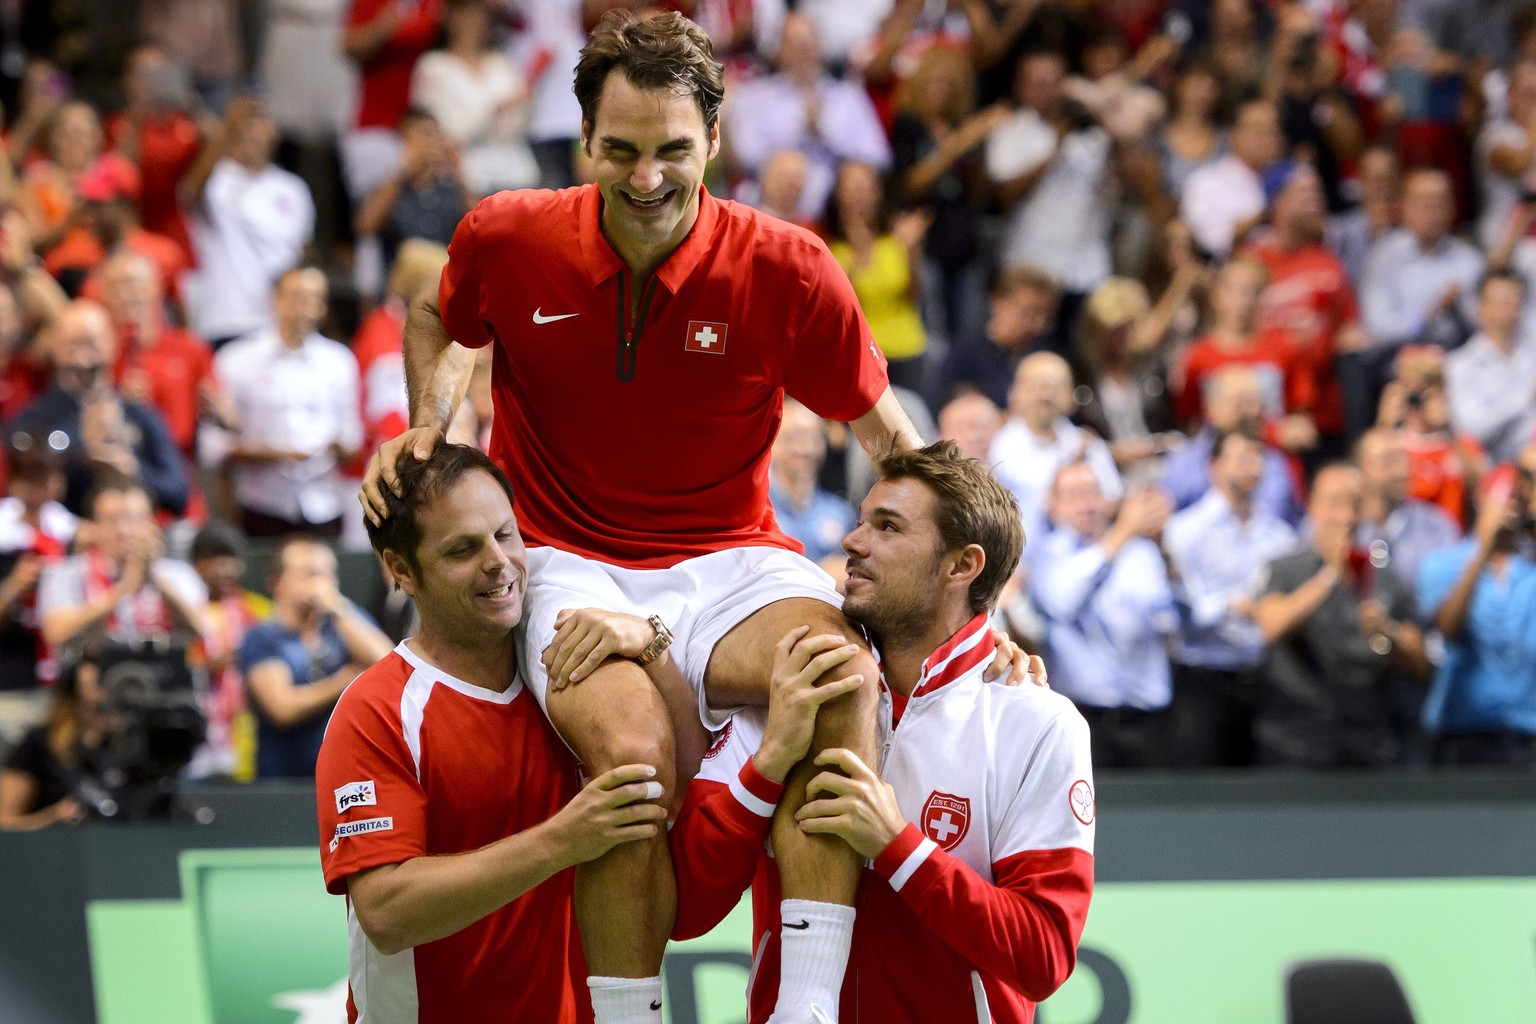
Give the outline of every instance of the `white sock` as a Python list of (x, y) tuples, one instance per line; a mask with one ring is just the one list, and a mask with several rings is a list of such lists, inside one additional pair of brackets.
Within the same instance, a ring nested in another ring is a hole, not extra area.
[(787, 899), (781, 902), (781, 975), (778, 999), (768, 1024), (811, 1024), (813, 1006), (828, 1020), (836, 1020), (844, 975), (849, 955), (855, 916), (854, 907), (805, 900)]
[(659, 976), (639, 979), (590, 976), (587, 980), (592, 1002), (596, 1024), (661, 1024), (662, 980)]

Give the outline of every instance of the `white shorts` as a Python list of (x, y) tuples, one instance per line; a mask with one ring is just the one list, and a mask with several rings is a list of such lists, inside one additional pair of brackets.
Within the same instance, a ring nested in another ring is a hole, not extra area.
[(731, 629), (767, 605), (789, 598), (811, 598), (840, 609), (843, 601), (832, 578), (804, 556), (774, 547), (735, 548), (692, 558), (666, 569), (632, 569), (592, 560), (550, 547), (529, 549), (529, 581), (522, 622), (518, 628), (523, 677), (541, 706), (545, 706), (548, 677), (540, 656), (556, 635), (555, 621), (562, 610), (594, 607), (644, 617), (658, 614), (675, 636), (670, 653), (698, 697), (701, 720), (710, 731), (718, 730), (738, 708), (712, 706), (705, 695), (704, 679), (713, 648)]

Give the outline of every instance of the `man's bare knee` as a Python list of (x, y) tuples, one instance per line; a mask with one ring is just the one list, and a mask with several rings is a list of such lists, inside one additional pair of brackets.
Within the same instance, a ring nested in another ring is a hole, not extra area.
[(666, 706), (643, 670), (631, 662), (608, 661), (584, 681), (549, 695), (548, 710), (551, 722), (580, 759), (592, 778), (616, 767), (629, 764), (650, 764), (657, 769), (657, 779), (667, 784), (673, 775), (673, 736)]
[(659, 732), (650, 732), (643, 728), (627, 723), (609, 732), (590, 754), (585, 753), (581, 755), (588, 774), (594, 777), (619, 766), (633, 764), (649, 764), (657, 769), (657, 780), (666, 783), (673, 774), (673, 752), (670, 731), (664, 721)]

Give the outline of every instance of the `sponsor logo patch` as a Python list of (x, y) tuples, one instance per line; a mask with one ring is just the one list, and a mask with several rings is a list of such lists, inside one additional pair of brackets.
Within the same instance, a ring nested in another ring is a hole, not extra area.
[(1075, 781), (1069, 792), (1069, 803), (1075, 817), (1084, 825), (1089, 825), (1093, 823), (1096, 811), (1094, 794), (1091, 785), (1085, 780), (1080, 780)]
[(337, 814), (343, 814), (356, 807), (376, 805), (376, 788), (373, 780), (347, 783), (333, 791), (336, 803)]
[(393, 817), (381, 817), (345, 822), (338, 825), (329, 847), (333, 853), (341, 840), (354, 835), (393, 830)]
[(920, 818), (923, 833), (943, 850), (949, 851), (958, 846), (968, 832), (971, 816), (968, 798), (934, 791), (924, 805)]

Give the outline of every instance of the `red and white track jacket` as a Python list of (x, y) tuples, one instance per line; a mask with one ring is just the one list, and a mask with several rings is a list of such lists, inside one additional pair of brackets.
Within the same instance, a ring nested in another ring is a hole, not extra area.
[[(853, 944), (839, 1012), (842, 1024), (927, 1024), (968, 1021), (1028, 1024), (1036, 1004), (1056, 990), (1071, 974), (1092, 891), (1094, 800), (1087, 725), (1065, 697), (1034, 686), (1009, 687), (985, 683), (981, 677), (996, 648), (984, 616), (977, 616), (929, 658), (910, 700), (881, 688), (882, 775), (893, 787), (908, 827), (869, 865), (861, 882)], [(754, 968), (749, 986), (749, 1021), (760, 1024), (774, 1009), (779, 975), (780, 880), (766, 843), (773, 809), (782, 788), (759, 775), (750, 759), (760, 744), (766, 712), (754, 710), (737, 714), (710, 750), (670, 834), (680, 890), (675, 939), (703, 934), (729, 912), (750, 880), (754, 899)]]

